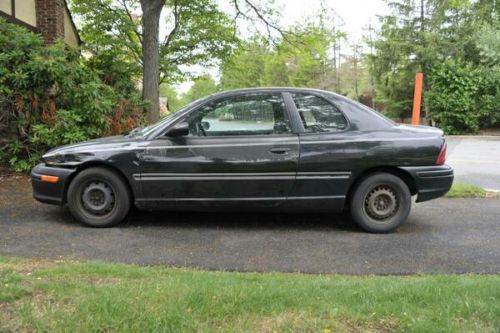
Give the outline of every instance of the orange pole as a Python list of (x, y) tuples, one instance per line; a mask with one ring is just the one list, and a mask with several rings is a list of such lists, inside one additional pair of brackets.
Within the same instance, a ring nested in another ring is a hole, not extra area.
[(423, 73), (419, 72), (417, 72), (415, 77), (414, 98), (413, 104), (412, 121), (411, 120), (412, 125), (419, 125), (420, 123), (420, 119), (421, 101), (422, 95), (423, 77)]

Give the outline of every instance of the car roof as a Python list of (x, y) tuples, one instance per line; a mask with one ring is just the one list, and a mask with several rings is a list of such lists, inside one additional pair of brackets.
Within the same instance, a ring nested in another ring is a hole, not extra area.
[(347, 98), (331, 91), (320, 90), (320, 89), (297, 87), (253, 87), (251, 88), (245, 88), (239, 89), (227, 90), (220, 92), (214, 93), (208, 97), (219, 97), (226, 96), (235, 95), (243, 93), (262, 92), (306, 92), (324, 95), (332, 95), (338, 98)]

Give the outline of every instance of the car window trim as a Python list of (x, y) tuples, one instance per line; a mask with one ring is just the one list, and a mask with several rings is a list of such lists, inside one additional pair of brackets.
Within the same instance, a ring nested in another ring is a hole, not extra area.
[(305, 129), (302, 122), (300, 118), (300, 115), (296, 107), (291, 94), (290, 92), (283, 92), (282, 94), (285, 101), (285, 105), (288, 113), (289, 114), (290, 122), (292, 128), (292, 132), (298, 134), (305, 132)]

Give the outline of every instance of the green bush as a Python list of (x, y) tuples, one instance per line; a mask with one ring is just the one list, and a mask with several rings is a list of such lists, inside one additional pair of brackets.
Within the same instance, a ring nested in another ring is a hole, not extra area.
[(23, 28), (0, 19), (0, 95), (12, 116), (16, 121), (17, 139), (0, 149), (0, 159), (7, 163), (17, 171), (28, 171), (47, 149), (64, 144), (72, 143), (108, 134), (114, 134), (135, 126), (142, 121), (144, 110), (137, 92), (127, 89), (124, 93), (120, 89), (104, 83), (101, 79), (102, 73), (90, 67), (87, 60), (83, 59), (78, 51), (67, 46), (61, 42), (45, 47), (40, 36), (32, 33)]
[(429, 76), (430, 91), (426, 97), (432, 117), (448, 134), (473, 133), (482, 128), (496, 127), (500, 126), (500, 31), (499, 25), (484, 23), (475, 34), (474, 38), (477, 57), (469, 63), (453, 60), (447, 60), (433, 68)]
[(473, 133), (478, 131), (482, 114), (477, 108), (477, 95), (480, 88), (482, 77), (476, 68), (469, 64), (463, 63), (459, 61), (448, 60), (433, 68), (429, 76), (430, 85), (431, 89), (427, 95), (427, 101), (433, 120), (448, 134)]
[(489, 68), (481, 68), (480, 70), (482, 78), (477, 97), (477, 109), (481, 111), (480, 122), (481, 128), (500, 127), (500, 66), (496, 66)]
[(481, 127), (487, 127), (500, 126), (500, 24), (484, 24), (476, 34), (476, 45), (479, 51), (481, 64), (480, 68), (480, 72), (483, 79), (479, 91), (478, 108), (483, 111), (484, 116), (481, 119)]

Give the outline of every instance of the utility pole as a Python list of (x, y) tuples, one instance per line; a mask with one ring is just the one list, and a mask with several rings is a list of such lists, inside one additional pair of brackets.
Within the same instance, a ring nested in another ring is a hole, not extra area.
[[(420, 0), (420, 36), (422, 48), (421, 55), (421, 68), (423, 75), (423, 90), (424, 92), (428, 91), (428, 81), (426, 76), (427, 74), (427, 64), (425, 58), (424, 52), (426, 43), (425, 42), (425, 0)], [(429, 123), (429, 112), (427, 103), (426, 103), (425, 98), (423, 102), (425, 119), (427, 126)]]
[(375, 106), (375, 98), (374, 75), (373, 54), (374, 56), (373, 47), (373, 43), (372, 30), (371, 19), (370, 17), (368, 29), (369, 33), (370, 53), (370, 83), (372, 91), (371, 106), (374, 110)]
[[(337, 68), (337, 63), (336, 46), (338, 41), (337, 40), (338, 37), (336, 33), (335, 20), (334, 16), (333, 18), (332, 16), (333, 25), (332, 30), (334, 38), (333, 47), (333, 62), (334, 68), (335, 82), (337, 82), (338, 71)], [(336, 92), (340, 92), (338, 90), (338, 86), (335, 87)]]
[(360, 44), (357, 43), (359, 42), (355, 42), (352, 46), (353, 56), (353, 60), (352, 58), (353, 63), (354, 85), (355, 90), (356, 100), (359, 101), (359, 91), (358, 87), (359, 83), (358, 84), (359, 79), (358, 76), (358, 68), (360, 57)]

